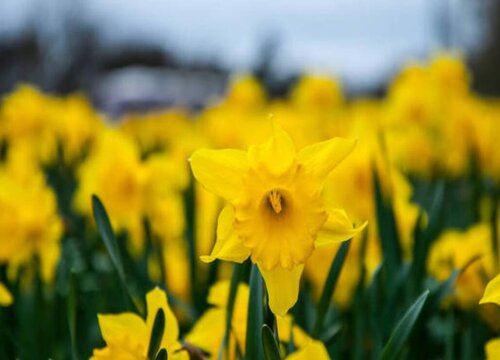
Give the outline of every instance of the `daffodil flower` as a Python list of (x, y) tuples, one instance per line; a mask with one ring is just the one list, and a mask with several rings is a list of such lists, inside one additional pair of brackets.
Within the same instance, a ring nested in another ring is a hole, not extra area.
[[(213, 306), (206, 311), (198, 320), (194, 326), (185, 338), (186, 342), (192, 344), (210, 354), (209, 359), (218, 359), (225, 330), (227, 313), (227, 302), (230, 289), (230, 285), (229, 281), (219, 281), (211, 287), (208, 295), (207, 302)], [(233, 354), (235, 354), (236, 345), (243, 350), (245, 349), (248, 312), (249, 295), (250, 290), (247, 284), (240, 283), (237, 290), (232, 317), (231, 331), (231, 335), (229, 339), (229, 351), (223, 359), (233, 359)], [(307, 346), (312, 340), (301, 328), (294, 324), (291, 314), (286, 316), (277, 318), (277, 325), (279, 330), (280, 342), (289, 343), (291, 335), (293, 329), (293, 335), (294, 345), (300, 349)]]
[(147, 317), (145, 321), (135, 313), (107, 314), (99, 314), (98, 317), (99, 326), (103, 337), (106, 343), (106, 347), (102, 349), (94, 349), (93, 355), (90, 360), (122, 359), (133, 360), (146, 360), (148, 348), (156, 314), (159, 309), (163, 309), (165, 316), (165, 327), (160, 347), (167, 350), (169, 359), (184, 360), (190, 359), (186, 351), (181, 350), (182, 346), (178, 340), (179, 334), (179, 328), (178, 323), (173, 313), (168, 304), (167, 298), (164, 292), (158, 288), (155, 288), (146, 295), (147, 309)]
[(220, 150), (201, 149), (194, 152), (190, 160), (195, 178), (208, 190), (225, 199), (227, 204), (219, 215), (216, 242), (210, 256), (202, 256), (202, 261), (209, 262), (218, 259), (240, 263), (250, 257), (262, 274), (268, 291), (270, 309), (277, 315), (284, 316), (297, 301), (300, 281), (305, 261), (310, 257), (315, 248), (351, 238), (363, 229), (366, 223), (355, 228), (343, 209), (332, 208), (325, 203), (322, 196), (322, 189), (328, 175), (354, 148), (356, 141), (337, 138), (307, 146), (297, 153), (293, 142), (286, 132), (275, 125), (272, 137), (264, 144), (251, 146), (248, 151), (230, 149)]
[(13, 299), (12, 295), (5, 285), (4, 284), (0, 282), (0, 306), (8, 306), (12, 304), (13, 303)]
[[(500, 305), (500, 274), (499, 274), (489, 282), (486, 287), (484, 294), (479, 303), (479, 304), (492, 303)], [(486, 359), (489, 360), (500, 359), (500, 336), (487, 342), (485, 346)]]

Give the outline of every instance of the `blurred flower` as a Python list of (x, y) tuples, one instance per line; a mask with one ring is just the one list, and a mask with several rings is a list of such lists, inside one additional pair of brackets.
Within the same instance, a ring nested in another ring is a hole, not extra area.
[(485, 347), (486, 359), (487, 360), (496, 360), (500, 359), (500, 338), (496, 338), (487, 342)]
[(440, 281), (445, 281), (451, 274), (455, 270), (460, 269), (466, 265), (472, 260), (477, 258), (473, 263), (468, 266), (459, 276), (456, 283), (454, 297), (461, 308), (469, 308), (476, 305), (483, 294), (486, 284), (485, 279), (491, 278), (494, 274), (494, 267), (495, 261), (492, 247), (490, 227), (486, 224), (477, 224), (464, 231), (452, 230), (446, 230), (432, 246), (429, 257), (427, 266), (430, 274)]
[(291, 100), (294, 105), (300, 108), (312, 111), (324, 112), (329, 111), (336, 107), (342, 106), (343, 98), (340, 84), (336, 81), (330, 78), (326, 77), (310, 75), (306, 75), (299, 79), (298, 83), (295, 86), (291, 95)]
[(72, 162), (83, 157), (85, 151), (89, 149), (96, 137), (103, 127), (102, 119), (95, 111), (92, 106), (83, 95), (78, 94), (58, 99), (54, 108), (54, 135), (62, 148), (65, 162)]
[(18, 268), (30, 264), (34, 259), (38, 259), (43, 280), (47, 282), (53, 281), (60, 254), (60, 240), (63, 230), (63, 224), (58, 214), (57, 204), (55, 195), (47, 185), (43, 174), (37, 167), (29, 151), (25, 151), (24, 147), (11, 149), (7, 162), (0, 167), (0, 238), (5, 239), (0, 245), (0, 263), (7, 264), (10, 276), (16, 276)]
[(141, 317), (134, 313), (123, 313), (114, 315), (110, 314), (98, 314), (99, 326), (103, 337), (106, 343), (106, 347), (99, 349), (94, 349), (91, 359), (97, 360), (101, 359), (146, 360), (150, 339), (155, 317), (158, 310), (162, 309), (165, 315), (165, 326), (163, 336), (159, 347), (167, 350), (169, 359), (189, 359), (188, 353), (182, 350), (182, 346), (178, 339), (179, 337), (179, 329), (177, 321), (169, 306), (165, 293), (157, 287), (146, 294), (147, 310), (147, 316), (145, 322)]
[(285, 358), (285, 360), (306, 360), (313, 359), (322, 360), (326, 360), (330, 359), (330, 358), (326, 349), (322, 342), (318, 341), (312, 341), (303, 348), (293, 353)]
[(12, 295), (5, 285), (4, 284), (0, 282), (0, 306), (8, 306), (12, 304), (13, 303), (13, 299)]
[(305, 261), (310, 257), (315, 247), (349, 239), (360, 231), (365, 225), (355, 228), (342, 209), (326, 209), (321, 193), (326, 177), (353, 149), (356, 142), (337, 138), (306, 147), (297, 154), (293, 142), (284, 131), (276, 127), (271, 139), (263, 145), (251, 146), (248, 152), (236, 150), (198, 150), (191, 156), (191, 165), (195, 178), (210, 191), (226, 199), (228, 203), (219, 216), (216, 243), (210, 256), (202, 257), (203, 262), (218, 259), (241, 262), (250, 257), (258, 266), (264, 278), (269, 295), (270, 309), (282, 317), (297, 300), (300, 279)]
[(498, 305), (500, 305), (500, 274), (499, 274), (488, 283), (482, 298), (481, 298), (479, 303), (481, 304), (488, 303), (494, 303)]
[[(196, 346), (210, 354), (209, 359), (217, 359), (221, 346), (225, 331), (225, 325), (227, 313), (227, 303), (230, 285), (229, 281), (220, 281), (212, 286), (209, 292), (208, 303), (214, 306), (207, 310), (198, 320), (186, 337), (187, 342)], [(229, 341), (229, 354), (234, 354), (237, 345), (241, 351), (245, 350), (249, 295), (249, 289), (246, 284), (240, 283), (237, 290), (232, 318), (231, 330), (231, 335)], [(280, 336), (280, 341), (287, 342), (290, 340), (293, 319), (289, 314), (284, 317), (277, 317), (278, 332)], [(311, 340), (298, 326), (293, 326), (293, 333), (294, 343), (296, 347), (301, 348), (307, 345)]]
[(127, 230), (134, 252), (141, 251), (143, 244), (143, 230), (142, 219), (145, 212), (145, 196), (146, 168), (141, 162), (137, 147), (128, 137), (115, 130), (107, 129), (100, 134), (88, 157), (78, 170), (79, 184), (74, 201), (75, 208), (90, 218), (92, 217), (91, 200), (92, 193), (98, 195), (103, 202), (109, 215), (114, 228), (118, 231)]
[[(500, 306), (500, 273), (488, 283), (484, 294), (479, 303), (482, 304), (489, 303), (493, 303)], [(488, 341), (485, 346), (486, 360), (493, 360), (500, 359), (500, 338), (495, 338), (495, 339)]]

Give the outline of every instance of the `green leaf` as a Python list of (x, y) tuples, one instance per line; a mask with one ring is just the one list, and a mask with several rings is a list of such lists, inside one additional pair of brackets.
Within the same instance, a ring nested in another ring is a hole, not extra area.
[(222, 360), (224, 352), (229, 350), (228, 348), (230, 333), (231, 333), (232, 317), (234, 310), (235, 299), (237, 294), (238, 285), (242, 276), (244, 272), (244, 268), (243, 264), (235, 264), (233, 269), (230, 286), (230, 290), (228, 296), (226, 316), (226, 320), (224, 336), (219, 350), (218, 359)]
[(168, 354), (166, 349), (162, 348), (158, 353), (156, 356), (155, 360), (168, 360)]
[(247, 324), (246, 332), (245, 357), (247, 359), (263, 359), (263, 354), (261, 345), (262, 343), (262, 334), (260, 330), (262, 327), (264, 321), (263, 316), (264, 307), (263, 300), (264, 295), (263, 290), (263, 283), (261, 275), (256, 265), (252, 265), (250, 280), (250, 291), (248, 307)]
[(428, 215), (428, 221), (427, 228), (424, 230), (424, 214), (420, 212), (416, 223), (413, 235), (414, 240), (413, 253), (413, 259), (411, 267), (412, 278), (411, 281), (411, 295), (413, 296), (420, 292), (425, 275), (426, 266), (430, 247), (433, 241), (439, 234), (442, 229), (444, 214), (445, 181), (439, 181), (434, 188)]
[(431, 306), (435, 309), (439, 308), (440, 305), (447, 295), (451, 293), (454, 287), (456, 281), (459, 275), (465, 271), (470, 265), (481, 258), (481, 256), (476, 256), (471, 259), (459, 269), (453, 271), (446, 281), (440, 284), (437, 290), (433, 291), (430, 301)]
[(77, 298), (76, 294), (77, 290), (76, 273), (73, 271), (70, 272), (69, 290), (67, 303), (68, 321), (69, 329), (71, 344), (72, 358), (75, 360), (79, 359), (76, 340), (76, 316)]
[(429, 222), (426, 233), (427, 240), (431, 241), (436, 238), (439, 234), (443, 227), (444, 214), (445, 206), (445, 197), (446, 185), (444, 181), (439, 181), (436, 185), (434, 191), (432, 200), (429, 211)]
[(191, 299), (197, 311), (201, 311), (203, 309), (205, 302), (205, 298), (200, 292), (201, 286), (200, 288), (197, 276), (198, 274), (198, 260), (196, 245), (196, 232), (197, 228), (195, 223), (196, 215), (196, 203), (195, 180), (191, 172), (190, 184), (184, 193), (185, 211), (186, 227), (187, 251), (187, 257), (189, 261), (189, 276), (190, 274), (189, 282), (191, 289)]
[(264, 358), (267, 360), (280, 360), (281, 358), (279, 351), (278, 345), (272, 331), (269, 326), (263, 325), (261, 330), (262, 342), (264, 353)]
[(140, 314), (139, 308), (135, 302), (128, 284), (126, 277), (122, 259), (114, 233), (107, 213), (104, 206), (98, 197), (94, 194), (92, 197), (92, 205), (94, 217), (98, 231), (101, 236), (113, 264), (118, 274), (119, 279), (128, 297), (131, 304), (136, 312)]
[(331, 265), (320, 299), (317, 309), (315, 324), (313, 328), (312, 336), (317, 339), (320, 338), (323, 325), (330, 303), (337, 282), (349, 248), (350, 246), (350, 240), (342, 243)]
[(121, 279), (125, 279), (125, 275), (123, 263), (122, 259), (115, 236), (107, 213), (100, 199), (96, 195), (92, 195), (92, 205), (94, 217), (98, 230), (104, 242), (106, 248), (109, 254), (113, 264), (118, 274)]
[(417, 320), (428, 296), (429, 292), (427, 289), (419, 297), (410, 307), (401, 319), (393, 331), (378, 360), (388, 360), (397, 359)]
[(402, 258), (398, 232), (393, 208), (391, 203), (384, 198), (384, 197), (378, 175), (375, 170), (373, 173), (374, 185), (378, 230), (384, 257), (387, 266), (390, 274), (396, 274)]
[(156, 356), (160, 347), (165, 327), (165, 315), (163, 309), (160, 308), (156, 313), (151, 334), (148, 350), (148, 359), (152, 360), (156, 359)]

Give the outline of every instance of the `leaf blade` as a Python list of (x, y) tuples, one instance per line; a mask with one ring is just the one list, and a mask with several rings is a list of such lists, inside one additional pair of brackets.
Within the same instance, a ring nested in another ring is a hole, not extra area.
[(267, 360), (280, 360), (281, 358), (279, 351), (278, 345), (272, 331), (269, 326), (263, 325), (261, 330), (262, 342), (264, 357)]
[(388, 341), (384, 347), (382, 353), (378, 359), (381, 360), (392, 360), (397, 358), (410, 334), (420, 314), (429, 294), (429, 290), (425, 290), (410, 307), (395, 327)]

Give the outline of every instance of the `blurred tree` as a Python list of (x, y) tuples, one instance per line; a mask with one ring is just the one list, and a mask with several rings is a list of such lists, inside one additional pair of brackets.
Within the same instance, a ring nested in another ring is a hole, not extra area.
[(473, 86), (475, 90), (483, 94), (491, 96), (496, 96), (500, 95), (500, 73), (498, 69), (500, 62), (500, 1), (488, 1), (486, 5), (488, 8), (484, 15), (489, 24), (489, 27), (484, 47), (476, 56), (472, 56), (470, 60), (470, 65), (473, 76)]

